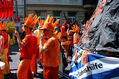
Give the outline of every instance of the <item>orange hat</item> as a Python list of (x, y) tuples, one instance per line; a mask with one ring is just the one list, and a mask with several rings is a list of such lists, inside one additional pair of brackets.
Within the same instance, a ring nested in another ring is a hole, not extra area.
[(30, 14), (29, 14), (28, 18), (23, 19), (24, 23), (27, 27), (34, 28), (34, 24), (35, 26), (37, 22), (40, 17), (38, 17), (38, 19), (36, 14), (32, 19), (33, 14), (34, 13)]
[(59, 32), (56, 30), (54, 30), (54, 33), (59, 40), (61, 36), (61, 32)]
[(6, 30), (6, 22), (4, 21), (3, 25), (1, 21), (0, 22), (0, 30)]
[(53, 16), (50, 17), (48, 14), (46, 21), (45, 19), (45, 22), (42, 28), (39, 29), (47, 29), (53, 31), (55, 26), (58, 24), (59, 20), (58, 18), (55, 22), (53, 22), (54, 20)]
[(39, 25), (40, 29), (44, 24), (44, 20), (40, 20)]
[(74, 29), (71, 31), (75, 32), (79, 32), (80, 28), (76, 25), (73, 25), (72, 29)]

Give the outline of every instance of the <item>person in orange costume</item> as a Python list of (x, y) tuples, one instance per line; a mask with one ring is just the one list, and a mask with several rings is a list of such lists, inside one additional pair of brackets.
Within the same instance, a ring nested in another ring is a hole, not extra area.
[(67, 55), (71, 58), (69, 59), (72, 59), (73, 50), (72, 52), (73, 44), (73, 33), (75, 33), (71, 30), (68, 31), (68, 37), (69, 47), (68, 51), (69, 49), (69, 55)]
[[(3, 54), (4, 44), (4, 39), (0, 30), (0, 56), (4, 55)], [(4, 74), (2, 69), (0, 67), (0, 79), (4, 79)], [(0, 27), (0, 29), (1, 29), (1, 28)]]
[(73, 36), (73, 44), (74, 46), (77, 45), (80, 39), (81, 38), (79, 34), (80, 28), (76, 25), (75, 24), (73, 28), (72, 26), (73, 31), (75, 32)]
[[(58, 19), (54, 24), (53, 21), (53, 17), (47, 16), (47, 18), (45, 22), (43, 27), (41, 28), (39, 28), (43, 30), (43, 34), (40, 41), (40, 47), (39, 45), (40, 51), (41, 54), (42, 52), (43, 56), (43, 61), (42, 63), (44, 67), (45, 65), (45, 79), (58, 79), (59, 65), (61, 63), (60, 58), (60, 54), (59, 56), (60, 51), (59, 42), (57, 38), (53, 32), (54, 28), (54, 27), (59, 21)], [(44, 38), (45, 40), (43, 41), (45, 41), (44, 45), (42, 44), (43, 40)]]
[(24, 22), (25, 38), (21, 41), (21, 40), (17, 31), (15, 31), (15, 32), (19, 46), (21, 54), (20, 55), (21, 60), (17, 71), (17, 75), (18, 79), (33, 79), (33, 76), (31, 71), (31, 67), (30, 67), (33, 54), (37, 53), (36, 52), (36, 49), (38, 45), (37, 46), (36, 40), (37, 42), (37, 37), (33, 35), (32, 29), (33, 31), (34, 26), (38, 20), (39, 18), (38, 16), (38, 19), (36, 14), (32, 19), (33, 14), (34, 13), (30, 14), (29, 14), (28, 18), (25, 19)]
[(6, 23), (5, 21), (2, 25), (2, 22), (0, 22), (0, 26), (2, 35), (4, 39), (4, 44), (3, 55), (1, 57), (1, 61), (5, 63), (5, 67), (3, 71), (5, 75), (9, 75), (10, 73), (10, 69), (9, 62), (8, 57), (9, 59), (9, 41), (10, 37), (8, 35), (6, 31)]
[(62, 45), (61, 50), (64, 50), (65, 48), (66, 52), (66, 58), (68, 59), (69, 52), (68, 48), (69, 50), (69, 45), (68, 36), (66, 32), (64, 32), (61, 37), (61, 47)]
[[(41, 57), (42, 56), (38, 53), (39, 54), (34, 54), (32, 58), (31, 65), (31, 69), (33, 75), (34, 73), (34, 76), (37, 72), (37, 59), (38, 61)], [(35, 36), (36, 34), (37, 40), (38, 46), (40, 42), (40, 36), (42, 33), (43, 32), (39, 29), (38, 29), (34, 31)], [(41, 28), (43, 26), (44, 22), (44, 20), (39, 20), (41, 21), (37, 24), (39, 24), (39, 28)], [(38, 50), (39, 52), (39, 49)]]
[(61, 27), (61, 50), (62, 52), (65, 48), (66, 50), (66, 58), (68, 58), (68, 52), (69, 54), (68, 48), (69, 50), (69, 44), (67, 32), (65, 32), (65, 26), (67, 22), (67, 20), (62, 24), (64, 25), (61, 25), (57, 24), (57, 26)]

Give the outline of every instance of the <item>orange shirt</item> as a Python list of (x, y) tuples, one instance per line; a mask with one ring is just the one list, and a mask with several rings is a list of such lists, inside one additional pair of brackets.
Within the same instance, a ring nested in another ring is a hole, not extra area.
[(37, 39), (34, 35), (30, 34), (32, 35), (26, 35), (24, 39), (22, 41), (24, 45), (20, 50), (21, 54), (20, 57), (24, 59), (31, 59), (33, 54), (37, 52), (35, 52), (36, 50), (38, 45), (37, 44)]
[(44, 45), (44, 49), (45, 47), (48, 51), (44, 53), (43, 54), (43, 64), (46, 66), (51, 67), (55, 67), (59, 66), (60, 62), (61, 64), (60, 58), (60, 54), (59, 56), (60, 51), (59, 42), (57, 38), (55, 37), (50, 37), (52, 38), (48, 39)]

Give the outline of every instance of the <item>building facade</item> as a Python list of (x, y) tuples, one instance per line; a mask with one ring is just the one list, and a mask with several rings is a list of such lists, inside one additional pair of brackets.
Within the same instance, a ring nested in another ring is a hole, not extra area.
[[(82, 22), (82, 20), (86, 19), (87, 15), (89, 15), (89, 13), (93, 12), (93, 10), (95, 9), (96, 4), (94, 3), (94, 5), (92, 5), (92, 3), (89, 3), (90, 2), (90, 0), (19, 0), (19, 2), (17, 2), (18, 4), (17, 3), (18, 15), (21, 18), (21, 21), (25, 16), (28, 16), (28, 14), (32, 13), (37, 14), (38, 16), (40, 16), (40, 19), (45, 19), (48, 14), (55, 17), (53, 18), (60, 19), (60, 22), (62, 24), (65, 20), (64, 14), (68, 19), (70, 19), (72, 22), (73, 23), (74, 21), (77, 21), (80, 24)], [(16, 13), (16, 5), (14, 5), (14, 13)], [(89, 3), (88, 6), (86, 1), (89, 1), (88, 3)], [(93, 2), (95, 2), (94, 0)], [(24, 4), (26, 4), (24, 5)], [(89, 5), (90, 4), (90, 6)], [(94, 8), (92, 9), (92, 8)], [(16, 3), (15, 3), (16, 4)], [(90, 9), (91, 9), (91, 10)], [(92, 10), (92, 11), (91, 11)]]
[(98, 1), (99, 0), (83, 0), (83, 5), (85, 12), (84, 16), (85, 14), (85, 21), (89, 20), (93, 13), (96, 8)]

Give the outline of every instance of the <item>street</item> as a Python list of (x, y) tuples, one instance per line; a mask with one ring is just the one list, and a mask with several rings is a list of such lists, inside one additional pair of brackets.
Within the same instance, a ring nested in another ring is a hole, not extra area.
[[(14, 45), (9, 47), (11, 48), (8, 50), (10, 50), (9, 57), (10, 68), (11, 74), (9, 75), (5, 75), (5, 79), (17, 79), (17, 75), (16, 74), (18, 66), (20, 62), (19, 57), (20, 54), (18, 44), (17, 43)], [(34, 77), (34, 79), (43, 79), (42, 72), (43, 70), (39, 64), (37, 64), (37, 73)], [(64, 72), (67, 73), (69, 73), (70, 65), (69, 63), (67, 67), (66, 67)], [(65, 77), (61, 77), (60, 75), (59, 79), (65, 79)]]

